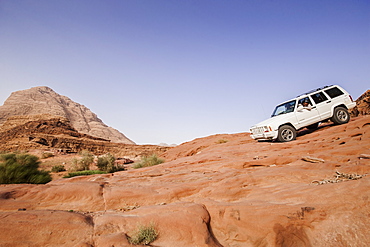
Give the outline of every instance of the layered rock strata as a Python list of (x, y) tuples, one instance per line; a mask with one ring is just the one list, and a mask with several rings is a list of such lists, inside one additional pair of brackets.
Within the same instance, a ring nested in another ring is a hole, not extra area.
[(63, 117), (50, 115), (46, 115), (18, 116), (11, 117), (0, 127), (0, 137), (1, 141), (0, 146), (0, 151), (30, 151), (35, 149), (53, 151), (64, 153), (77, 153), (81, 151), (86, 150), (98, 155), (107, 153), (111, 153), (119, 157), (128, 156), (132, 158), (144, 156), (152, 154), (160, 154), (171, 148), (167, 147), (152, 145), (139, 145), (118, 143), (114, 143), (105, 139), (80, 133), (73, 128), (69, 120)]

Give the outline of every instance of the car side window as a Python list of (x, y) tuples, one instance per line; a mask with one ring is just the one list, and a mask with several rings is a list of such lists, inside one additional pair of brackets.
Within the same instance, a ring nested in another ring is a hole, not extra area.
[(335, 87), (332, 88), (324, 91), (332, 98), (334, 98), (344, 94), (339, 88)]
[(327, 100), (327, 97), (321, 92), (313, 94), (312, 93), (311, 97), (314, 101), (317, 105), (318, 104)]

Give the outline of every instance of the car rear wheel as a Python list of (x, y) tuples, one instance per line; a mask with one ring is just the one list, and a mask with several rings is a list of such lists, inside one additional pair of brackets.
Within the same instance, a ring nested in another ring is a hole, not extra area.
[(350, 116), (347, 109), (343, 107), (338, 107), (334, 109), (334, 113), (332, 119), (331, 117), (331, 121), (335, 123), (336, 124), (344, 124), (349, 122), (350, 118)]
[(296, 139), (296, 131), (292, 126), (288, 125), (284, 125), (280, 127), (278, 133), (278, 141), (283, 142), (288, 142)]

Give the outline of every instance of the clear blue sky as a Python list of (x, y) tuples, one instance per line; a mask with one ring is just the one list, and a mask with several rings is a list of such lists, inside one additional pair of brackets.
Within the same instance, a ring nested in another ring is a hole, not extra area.
[(116, 128), (138, 144), (181, 143), (213, 134), (247, 132), (250, 126), (269, 117), (276, 104), (315, 88), (330, 84), (341, 84), (356, 99), (370, 87), (370, 0), (364, 0), (239, 0), (63, 0), (0, 0), (0, 106), (12, 92), (38, 86), (48, 86), (58, 93), (88, 107), (109, 126)]

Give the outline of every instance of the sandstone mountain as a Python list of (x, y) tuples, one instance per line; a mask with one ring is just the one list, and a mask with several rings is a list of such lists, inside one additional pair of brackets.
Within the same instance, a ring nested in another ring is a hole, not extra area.
[(113, 246), (130, 247), (128, 240), (140, 226), (153, 224), (160, 235), (150, 246), (175, 247), (238, 247), (289, 246), (293, 247), (366, 246), (370, 243), (369, 227), (370, 223), (370, 116), (360, 116), (343, 125), (324, 124), (314, 131), (302, 130), (295, 141), (286, 143), (268, 142), (258, 142), (251, 139), (247, 133), (217, 135), (196, 139), (170, 149), (162, 155), (166, 162), (156, 166), (105, 174), (55, 180), (45, 185), (20, 184), (0, 185), (0, 246), (94, 246), (98, 247)]
[(47, 114), (64, 117), (69, 120), (74, 129), (81, 133), (109, 140), (113, 142), (129, 144), (134, 144), (134, 142), (130, 140), (123, 134), (117, 130), (104, 124), (93, 112), (83, 105), (80, 104), (73, 101), (68, 97), (60, 95), (48, 87), (42, 86), (40, 87), (34, 87), (30, 89), (13, 92), (0, 108), (0, 125), (5, 123), (8, 118), (12, 116), (23, 116)]

